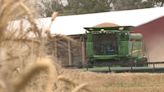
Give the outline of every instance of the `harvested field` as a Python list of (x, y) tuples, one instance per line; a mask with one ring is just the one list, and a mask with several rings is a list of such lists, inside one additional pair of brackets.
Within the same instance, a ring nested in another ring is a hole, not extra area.
[(114, 73), (110, 73), (106, 74), (102, 73), (84, 72), (81, 72), (77, 70), (64, 70), (64, 73), (63, 71), (62, 76), (66, 76), (64, 77), (72, 81), (73, 81), (78, 84), (84, 83), (88, 83), (87, 89), (92, 90), (89, 92), (140, 92), (138, 91), (147, 92), (163, 92), (164, 90), (163, 88), (164, 84), (164, 74), (159, 74), (153, 73), (155, 74), (145, 73), (117, 73), (119, 74)]

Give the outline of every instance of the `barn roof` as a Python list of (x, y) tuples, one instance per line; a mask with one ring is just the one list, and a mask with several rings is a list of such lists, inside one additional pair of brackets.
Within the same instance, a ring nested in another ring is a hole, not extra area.
[[(142, 24), (146, 23), (162, 16), (164, 16), (164, 12), (161, 11), (164, 11), (164, 7), (159, 7), (157, 8), (149, 8), (145, 9), (129, 10), (120, 11), (106, 12), (101, 13), (85, 14), (80, 15), (62, 16), (58, 16), (54, 22), (53, 23), (51, 27), (51, 33), (55, 33), (67, 35), (80, 34), (86, 33), (85, 32), (84, 27), (92, 27), (98, 24), (103, 23), (107, 23), (105, 22), (112, 23), (122, 26), (129, 26), (127, 25), (134, 26), (138, 26)], [(49, 26), (51, 19), (52, 18), (42, 18), (37, 20), (39, 24), (39, 26), (44, 27)]]
[[(124, 26), (138, 26), (149, 22), (162, 16), (164, 16), (164, 12), (161, 11), (164, 11), (164, 7), (159, 7), (161, 8), (152, 8), (142, 9), (132, 10), (116, 11), (99, 13), (85, 14), (80, 15), (62, 16), (58, 16), (52, 24), (51, 28), (50, 29), (52, 34), (56, 34), (54, 33), (67, 35), (84, 34), (85, 32), (84, 26), (85, 27), (102, 26), (106, 27), (109, 26), (117, 26), (115, 25)], [(37, 23), (39, 28), (48, 28), (51, 22), (51, 18), (49, 17), (45, 18), (42, 18), (36, 19), (36, 23)], [(17, 28), (20, 25), (21, 21), (19, 20), (12, 22), (11, 25)], [(29, 23), (25, 20), (23, 23), (24, 30), (25, 28), (26, 30), (29, 26)]]

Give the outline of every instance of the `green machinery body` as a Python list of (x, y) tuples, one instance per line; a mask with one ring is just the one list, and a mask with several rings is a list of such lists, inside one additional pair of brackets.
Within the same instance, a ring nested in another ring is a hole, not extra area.
[(130, 26), (118, 26), (116, 27), (89, 27), (84, 29), (88, 30), (86, 32), (86, 55), (88, 63), (92, 64), (96, 64), (94, 63), (101, 65), (102, 63), (110, 65), (116, 64), (114, 65), (130, 65), (130, 63), (134, 63), (142, 66), (143, 62), (147, 62), (147, 58), (145, 56), (144, 52), (145, 52), (143, 47), (144, 47), (142, 39), (142, 35), (138, 33), (131, 33), (130, 31), (132, 27)]

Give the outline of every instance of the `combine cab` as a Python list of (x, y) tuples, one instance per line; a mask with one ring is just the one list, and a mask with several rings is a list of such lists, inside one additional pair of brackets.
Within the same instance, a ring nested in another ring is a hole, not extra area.
[(145, 62), (147, 62), (147, 58), (145, 57), (142, 39), (142, 35), (137, 33), (131, 33), (130, 30), (133, 27), (129, 26), (119, 26), (117, 27), (96, 27), (84, 28), (87, 30), (86, 33), (86, 53), (88, 65), (93, 66), (133, 66), (145, 66)]

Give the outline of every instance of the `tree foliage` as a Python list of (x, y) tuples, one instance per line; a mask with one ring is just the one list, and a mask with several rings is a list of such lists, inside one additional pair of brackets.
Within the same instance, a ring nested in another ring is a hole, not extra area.
[(147, 0), (143, 1), (144, 0), (113, 0), (113, 4), (114, 10), (125, 10), (134, 9), (147, 8), (153, 7), (153, 3), (151, 2), (150, 1), (150, 0), (145, 1)]
[(110, 3), (111, 0), (68, 0), (68, 5), (64, 8), (68, 11), (69, 10), (71, 10), (71, 13), (77, 14), (92, 13), (103, 12), (110, 11), (111, 7), (110, 6), (111, 1)]
[[(40, 3), (37, 3), (37, 6), (41, 16), (46, 17), (47, 17), (51, 16), (52, 12), (57, 11), (58, 11), (60, 15), (71, 15), (78, 14), (95, 13), (101, 12), (114, 11), (121, 10), (138, 9), (145, 8), (156, 7), (160, 7), (164, 6), (164, 0), (40, 0)], [(65, 3), (62, 2), (65, 1)]]

